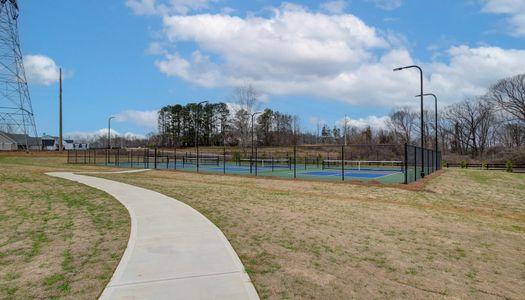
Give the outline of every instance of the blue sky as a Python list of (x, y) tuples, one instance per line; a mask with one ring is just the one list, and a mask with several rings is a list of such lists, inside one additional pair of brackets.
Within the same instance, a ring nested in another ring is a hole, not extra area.
[(416, 63), (425, 69), (425, 92), (436, 92), (443, 105), (482, 94), (487, 87), (499, 79), (525, 72), (525, 0), (392, 0), (306, 1), (160, 0), (72, 1), (68, 0), (40, 1), (20, 1), (19, 30), (38, 133), (58, 134), (58, 96), (57, 67), (64, 69), (64, 131), (71, 135), (89, 135), (105, 129), (108, 115), (120, 116), (111, 126), (118, 132), (142, 135), (155, 130), (155, 111), (164, 105), (205, 100), (228, 102), (235, 87), (251, 84), (259, 91), (264, 102), (261, 106), (300, 116), (302, 130), (313, 130), (318, 121), (333, 126), (347, 114), (354, 126), (383, 126), (386, 115), (396, 106), (418, 104), (412, 97), (418, 93), (418, 74), (414, 71), (392, 72), (393, 67)]

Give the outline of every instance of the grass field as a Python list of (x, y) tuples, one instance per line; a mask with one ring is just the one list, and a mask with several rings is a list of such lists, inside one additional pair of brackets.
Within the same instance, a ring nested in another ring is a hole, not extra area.
[(449, 170), (425, 185), (421, 191), (330, 183), (265, 180), (227, 176), (200, 175), (191, 173), (155, 171), (139, 174), (113, 175), (105, 177), (153, 189), (185, 202), (203, 213), (222, 229), (240, 256), (262, 298), (281, 299), (306, 298), (328, 299), (369, 298), (429, 298), (446, 296), (466, 298), (500, 298), (519, 299), (525, 294), (525, 175), (471, 170)]
[[(166, 171), (152, 171), (144, 173), (103, 175), (102, 177), (125, 182), (155, 190), (187, 203), (204, 214), (223, 231), (238, 253), (262, 298), (277, 299), (420, 298), (497, 298), (519, 299), (525, 294), (525, 175), (501, 172), (451, 169), (412, 190), (389, 187), (365, 186), (337, 183), (279, 180)], [(1, 169), (10, 168), (6, 176), (11, 176), (17, 170), (33, 170), (28, 176), (40, 185), (65, 190), (89, 189), (40, 175), (44, 170), (71, 167), (47, 162), (50, 158), (0, 159)], [(19, 275), (1, 276), (2, 293), (9, 292), (8, 283), (17, 283), (16, 298), (27, 297), (22, 293), (32, 291), (22, 286), (21, 281), (33, 282), (18, 271)], [(4, 234), (13, 235), (14, 227), (3, 227), (2, 240), (0, 259), (0, 273), (5, 274), (11, 263), (6, 263)], [(55, 258), (53, 268), (59, 270), (49, 273), (63, 273), (63, 261), (68, 261), (61, 255), (62, 260)], [(23, 255), (12, 263), (27, 266), (40, 264), (37, 260), (25, 263)], [(119, 227), (115, 222), (113, 229), (119, 228), (124, 236), (128, 225), (123, 218)], [(19, 190), (11, 193), (16, 198), (26, 199), (28, 194)], [(76, 269), (79, 278), (93, 275), (84, 269)], [(16, 207), (8, 206), (7, 213), (12, 214), (17, 211)], [(45, 292), (45, 281), (39, 281), (38, 288)], [(107, 196), (98, 192), (98, 200)], [(2, 180), (2, 202), (5, 197)], [(42, 250), (40, 256), (51, 255)], [(60, 295), (60, 289), (55, 286), (54, 291)], [(111, 258), (100, 256), (98, 261)], [(38, 266), (49, 270), (50, 265)], [(29, 164), (40, 164), (30, 168)]]
[(108, 282), (126, 246), (129, 234), (130, 221), (126, 209), (116, 200), (103, 192), (78, 184), (44, 175), (48, 171), (71, 169), (71, 167), (63, 165), (64, 157), (28, 157), (0, 156), (0, 299), (95, 299)]

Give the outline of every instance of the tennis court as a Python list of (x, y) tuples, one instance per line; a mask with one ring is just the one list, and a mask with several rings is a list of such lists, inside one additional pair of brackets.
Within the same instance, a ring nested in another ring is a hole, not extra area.
[[(324, 145), (316, 147), (308, 146), (284, 147), (260, 147), (252, 149), (229, 148), (223, 147), (212, 148), (208, 147), (199, 152), (185, 149), (160, 150), (156, 149), (110, 149), (75, 151), (68, 152), (68, 163), (92, 164), (130, 168), (142, 168), (161, 169), (218, 174), (229, 174), (247, 176), (256, 176), (289, 179), (321, 180), (326, 181), (376, 181), (382, 183), (408, 183), (421, 178), (422, 169), (427, 175), (438, 169), (440, 164), (440, 155), (427, 149), (421, 152), (416, 147), (405, 145), (376, 145), (328, 146)], [(424, 161), (419, 153), (423, 153)]]

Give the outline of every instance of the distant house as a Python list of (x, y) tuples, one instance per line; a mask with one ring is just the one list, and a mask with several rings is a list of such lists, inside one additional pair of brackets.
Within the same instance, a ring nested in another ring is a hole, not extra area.
[(4, 132), (0, 131), (0, 151), (4, 151), (27, 150), (28, 147), (30, 150), (41, 150), (41, 139), (37, 137), (31, 137), (25, 134), (16, 134)]
[[(45, 150), (50, 151), (54, 151), (59, 150), (59, 137), (47, 136), (43, 136), (42, 139), (42, 149)], [(66, 150), (88, 150), (89, 148), (89, 144), (85, 143), (75, 143), (74, 140), (68, 139), (64, 139), (63, 142), (63, 149)]]
[(57, 144), (58, 138), (56, 137), (45, 135), (42, 138), (42, 150), (49, 151), (53, 151), (58, 150), (59, 145)]
[(3, 132), (0, 132), (0, 151), (13, 151), (17, 150), (17, 143)]
[(63, 144), (64, 150), (74, 150), (74, 141), (69, 139), (65, 139), (64, 141), (63, 139)]

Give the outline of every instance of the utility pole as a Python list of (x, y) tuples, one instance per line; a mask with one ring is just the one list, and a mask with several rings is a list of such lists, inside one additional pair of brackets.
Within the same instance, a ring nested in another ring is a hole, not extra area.
[(108, 143), (107, 148), (110, 149), (111, 149), (111, 120), (115, 118), (116, 117), (112, 116), (108, 118)]
[(317, 133), (316, 140), (316, 144), (319, 144), (320, 130), (320, 121), (317, 121)]
[(59, 151), (62, 151), (63, 149), (63, 126), (62, 107), (62, 70), (60, 67), (59, 72), (60, 72), (59, 77), (59, 124)]

